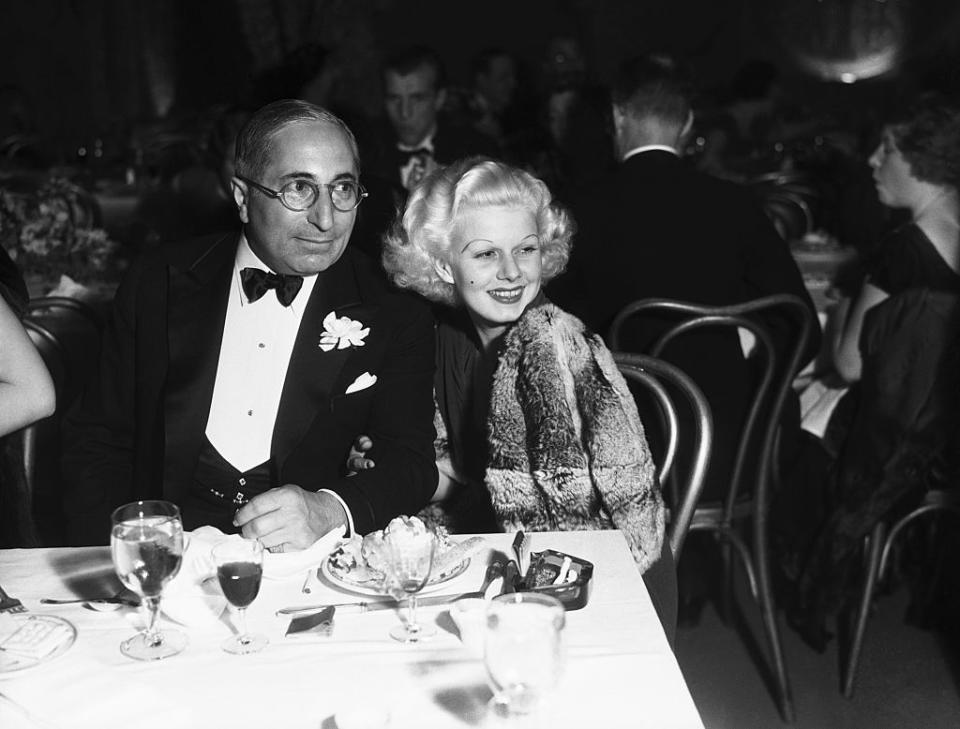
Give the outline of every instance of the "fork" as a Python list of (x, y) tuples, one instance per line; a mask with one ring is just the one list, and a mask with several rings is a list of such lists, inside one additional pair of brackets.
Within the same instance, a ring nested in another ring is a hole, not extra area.
[(472, 597), (484, 598), (489, 587), (494, 581), (503, 575), (505, 567), (504, 561), (500, 559), (495, 559), (487, 567), (483, 582), (478, 590), (474, 592), (465, 593), (459, 598)]
[(2, 587), (0, 587), (0, 613), (6, 612), (13, 613), (22, 613), (27, 611), (27, 609), (20, 600), (12, 597), (3, 591)]

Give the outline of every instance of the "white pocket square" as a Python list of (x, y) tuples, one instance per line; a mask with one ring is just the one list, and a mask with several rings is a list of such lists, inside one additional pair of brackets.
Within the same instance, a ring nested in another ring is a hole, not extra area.
[(373, 375), (368, 372), (365, 372), (355, 379), (346, 389), (345, 394), (350, 394), (369, 388), (377, 382), (377, 376)]

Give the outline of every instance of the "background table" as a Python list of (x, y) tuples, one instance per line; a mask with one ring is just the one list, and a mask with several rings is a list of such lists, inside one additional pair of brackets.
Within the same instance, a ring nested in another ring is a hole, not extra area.
[[(416, 647), (391, 641), (387, 632), (400, 619), (396, 611), (336, 615), (332, 638), (292, 639), (283, 636), (288, 620), (273, 615), (280, 606), (347, 601), (353, 598), (325, 583), (315, 584), (311, 595), (302, 595), (303, 573), (284, 581), (265, 580), (259, 597), (247, 612), (250, 630), (267, 633), (271, 642), (261, 654), (230, 656), (218, 648), (233, 626), (227, 613), (207, 628), (183, 628), (190, 642), (184, 654), (147, 664), (124, 658), (117, 646), (140, 625), (137, 611), (98, 612), (82, 606), (40, 606), (40, 597), (67, 597), (98, 582), (107, 590), (116, 585), (107, 548), (62, 549), (0, 550), (0, 580), (7, 592), (21, 599), (31, 612), (64, 616), (78, 628), (77, 643), (63, 656), (22, 673), (0, 674), (0, 693), (30, 710), (34, 724), (9, 702), (0, 698), (0, 725), (6, 729), (35, 726), (104, 727), (123, 721), (133, 727), (302, 727), (336, 729), (336, 713), (359, 706), (384, 708), (391, 714), (390, 728), (482, 726), (490, 695), (482, 663), (461, 645), (444, 606), (422, 608), (422, 619), (438, 622), (439, 636)], [(531, 550), (553, 548), (587, 559), (596, 565), (588, 607), (568, 613), (564, 636), (567, 655), (566, 671), (545, 716), (544, 727), (704, 727), (621, 533), (616, 531), (531, 534)], [(475, 556), (466, 572), (443, 586), (443, 592), (472, 591), (480, 584), (490, 549)], [(509, 553), (511, 535), (487, 535), (490, 547)]]

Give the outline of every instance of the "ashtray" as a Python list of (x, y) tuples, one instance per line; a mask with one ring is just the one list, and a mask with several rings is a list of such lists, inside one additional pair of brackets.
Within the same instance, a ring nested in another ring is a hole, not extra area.
[(593, 563), (555, 550), (549, 549), (541, 552), (534, 552), (530, 554), (531, 559), (529, 567), (524, 577), (525, 591), (548, 594), (558, 599), (566, 610), (576, 610), (585, 606), (589, 598), (590, 587), (593, 570)]

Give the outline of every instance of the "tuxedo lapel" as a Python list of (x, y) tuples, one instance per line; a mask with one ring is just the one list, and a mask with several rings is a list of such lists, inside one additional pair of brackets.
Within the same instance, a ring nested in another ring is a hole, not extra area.
[(220, 239), (188, 268), (169, 267), (168, 323), (169, 359), (164, 405), (166, 442), (164, 478), (168, 489), (179, 491), (188, 483), (202, 443), (214, 385), (238, 240), (234, 234)]
[(335, 395), (340, 373), (347, 361), (355, 354), (357, 347), (325, 351), (318, 346), (324, 329), (323, 319), (333, 311), (337, 317), (347, 316), (366, 324), (374, 312), (373, 307), (363, 304), (360, 287), (348, 250), (332, 267), (320, 273), (307, 304), (291, 357), (282, 393), (272, 439), (272, 458), (278, 471), (289, 454), (301, 440), (319, 412), (330, 412), (330, 399)]

